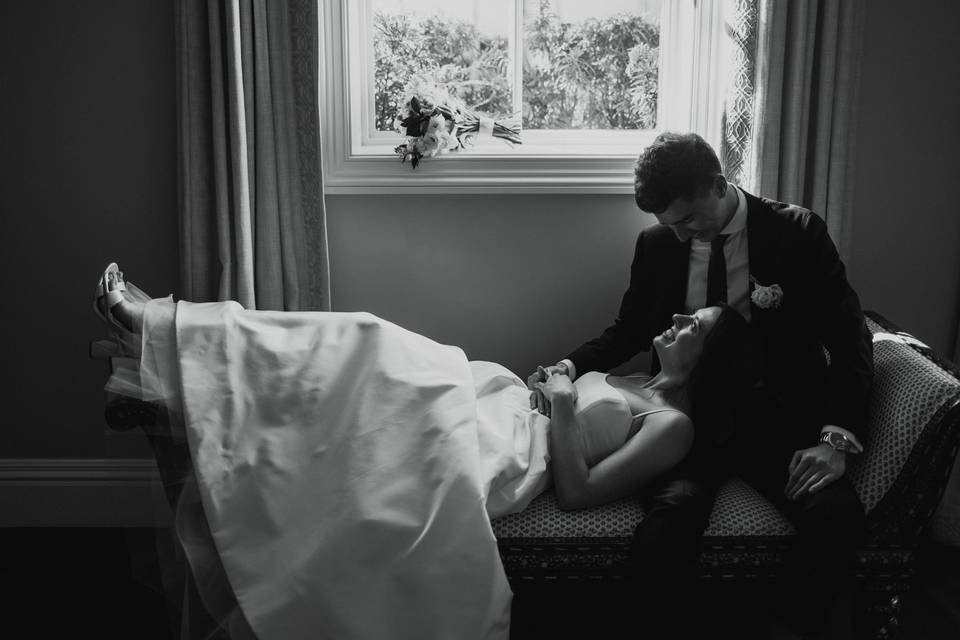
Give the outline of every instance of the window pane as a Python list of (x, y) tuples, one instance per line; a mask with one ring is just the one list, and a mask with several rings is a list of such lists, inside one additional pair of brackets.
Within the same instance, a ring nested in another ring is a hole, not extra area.
[(655, 129), (657, 108), (661, 0), (524, 0), (523, 103), (523, 129)]
[(513, 112), (512, 73), (509, 42), (513, 29), (514, 0), (445, 1), (441, 0), (373, 0), (373, 34), (375, 58), (375, 122), (377, 131), (394, 131), (394, 121), (407, 96), (407, 90), (419, 81), (437, 85), (465, 103), (469, 109), (496, 117), (507, 116)]

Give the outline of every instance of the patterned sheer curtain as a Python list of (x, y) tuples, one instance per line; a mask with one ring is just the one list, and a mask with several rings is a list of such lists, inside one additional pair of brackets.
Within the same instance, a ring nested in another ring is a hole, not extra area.
[(325, 220), (319, 148), (317, 2), (308, 0), (178, 0), (176, 7), (181, 246), (183, 296), (194, 301), (237, 299), (247, 309), (328, 310), (330, 306)]
[(843, 259), (849, 252), (856, 114), (865, 6), (864, 0), (731, 0), (734, 5), (726, 26), (734, 49), (733, 72), (729, 83), (720, 155), (730, 178), (756, 194), (808, 207), (823, 217)]
[(753, 130), (758, 27), (758, 0), (732, 0), (732, 9), (727, 15), (726, 28), (732, 51), (731, 75), (728, 80), (723, 117), (720, 157), (726, 175), (729, 180), (751, 191), (752, 185), (746, 169), (751, 145)]

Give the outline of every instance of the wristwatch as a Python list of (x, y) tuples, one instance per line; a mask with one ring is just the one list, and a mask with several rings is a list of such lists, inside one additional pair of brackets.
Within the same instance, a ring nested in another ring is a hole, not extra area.
[(856, 446), (844, 434), (837, 431), (824, 431), (820, 437), (820, 442), (829, 444), (834, 450), (850, 453), (857, 453)]
[(563, 375), (569, 375), (569, 369), (566, 363), (561, 362), (557, 362), (555, 366), (561, 369)]

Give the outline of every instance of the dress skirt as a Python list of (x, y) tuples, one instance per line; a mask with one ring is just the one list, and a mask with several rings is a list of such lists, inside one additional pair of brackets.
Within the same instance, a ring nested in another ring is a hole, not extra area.
[(164, 404), (182, 418), (204, 514), (230, 585), (248, 623), (259, 639), (508, 638), (511, 595), (489, 520), (523, 508), (549, 484), (547, 443), (548, 419), (529, 408), (529, 393), (520, 378), (496, 363), (468, 360), (459, 348), (438, 343), (368, 313), (246, 311), (236, 302), (202, 303), (174, 302), (170, 298), (147, 302), (138, 372), (117, 374), (107, 388)]

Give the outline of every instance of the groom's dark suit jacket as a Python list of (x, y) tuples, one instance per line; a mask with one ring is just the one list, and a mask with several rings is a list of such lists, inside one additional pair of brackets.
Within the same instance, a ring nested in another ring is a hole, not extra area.
[[(803, 427), (801, 439), (813, 447), (822, 424), (833, 424), (848, 429), (862, 439), (873, 372), (872, 343), (857, 295), (847, 280), (843, 264), (821, 218), (806, 209), (746, 194), (749, 272), (761, 286), (779, 284), (784, 293), (780, 308), (760, 309), (751, 302), (751, 323), (758, 331), (764, 354), (762, 384)], [(629, 285), (614, 324), (567, 356), (579, 372), (606, 371), (651, 348), (652, 339), (672, 324), (672, 314), (684, 312), (689, 260), (690, 242), (680, 242), (668, 226), (656, 225), (642, 230), (637, 241)], [(714, 439), (725, 439), (729, 434), (712, 434)]]

